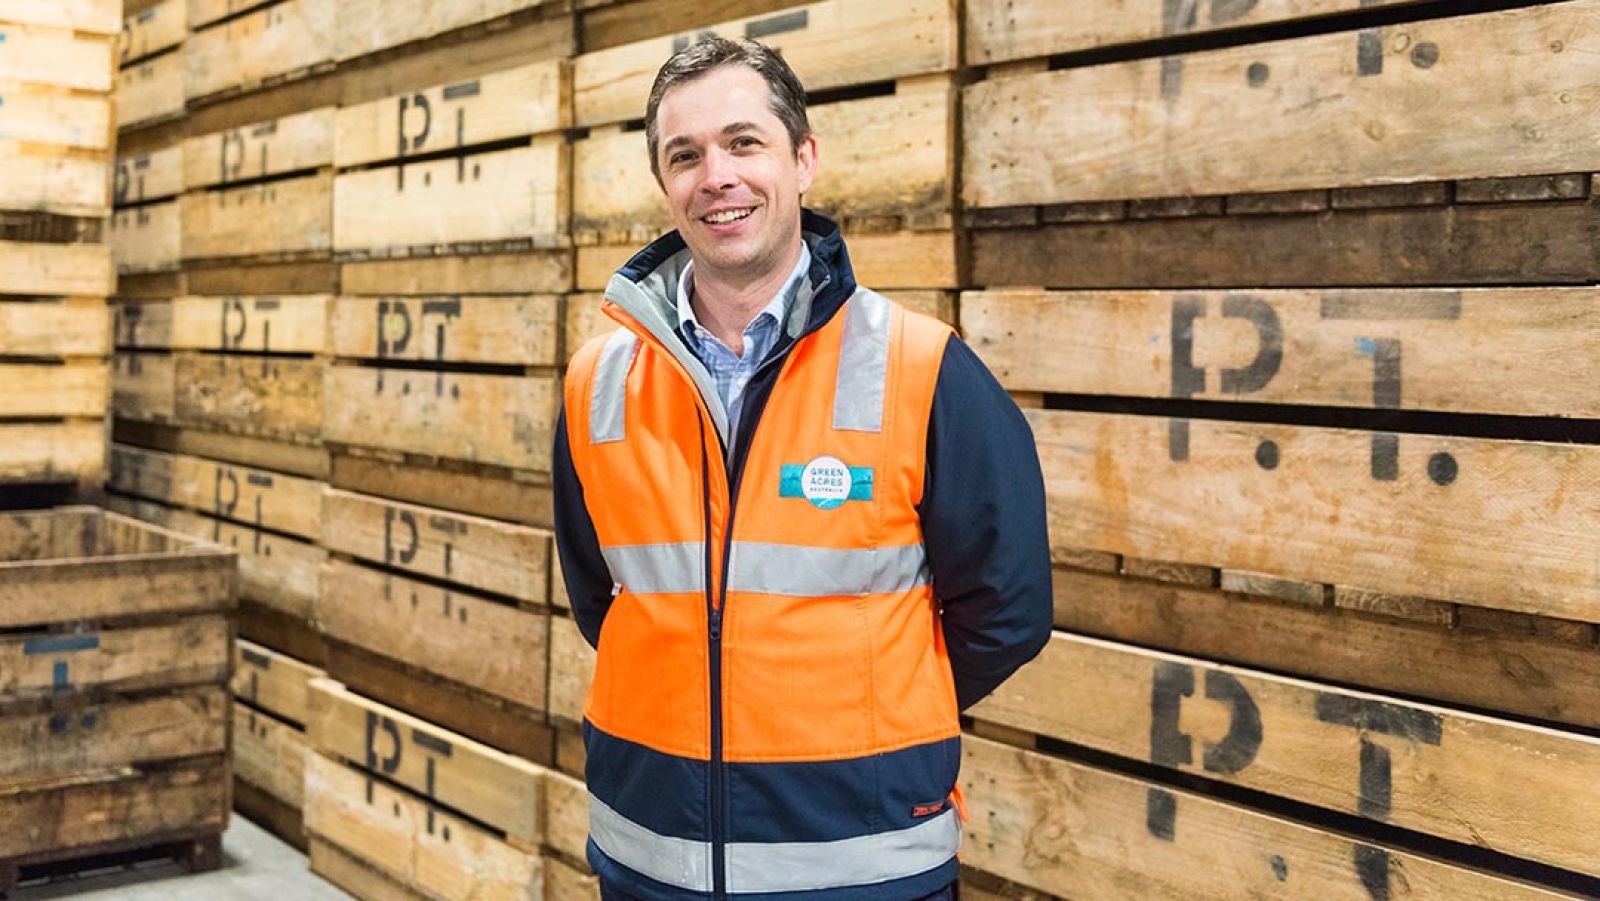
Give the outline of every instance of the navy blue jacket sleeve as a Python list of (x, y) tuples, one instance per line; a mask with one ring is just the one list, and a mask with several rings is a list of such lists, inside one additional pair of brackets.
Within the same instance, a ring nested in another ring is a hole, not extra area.
[(582, 635), (591, 646), (598, 647), (601, 625), (613, 599), (613, 580), (602, 554), (593, 523), (585, 505), (583, 489), (572, 462), (563, 407), (556, 424), (552, 466), (555, 541), (573, 614)]
[(1031, 429), (1014, 402), (965, 342), (952, 335), (943, 355), (929, 422), (924, 494), (919, 510), (935, 594), (942, 606), (944, 634), (952, 667), (959, 706), (963, 710), (985, 697), (1042, 649), (1049, 638), (1053, 621), (1051, 569), (1043, 479)]

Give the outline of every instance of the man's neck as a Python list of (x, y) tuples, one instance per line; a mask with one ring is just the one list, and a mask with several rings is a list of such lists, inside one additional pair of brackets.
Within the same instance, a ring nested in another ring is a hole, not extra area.
[(800, 258), (801, 247), (798, 241), (783, 265), (773, 268), (755, 279), (721, 278), (697, 265), (692, 271), (693, 286), (690, 302), (697, 320), (721, 342), (736, 353), (743, 353), (743, 332), (786, 284)]

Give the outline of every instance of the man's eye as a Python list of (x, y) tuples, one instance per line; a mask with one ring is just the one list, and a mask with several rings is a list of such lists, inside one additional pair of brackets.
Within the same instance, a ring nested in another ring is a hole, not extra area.
[(760, 142), (756, 138), (749, 136), (741, 136), (733, 139), (732, 146), (737, 149), (759, 146)]
[(680, 152), (672, 155), (669, 159), (669, 164), (674, 165), (679, 165), (692, 162), (694, 155), (692, 152)]

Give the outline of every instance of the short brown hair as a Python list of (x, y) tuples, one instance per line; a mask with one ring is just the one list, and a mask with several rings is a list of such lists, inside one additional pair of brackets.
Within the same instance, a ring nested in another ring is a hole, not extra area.
[(798, 78), (778, 52), (756, 41), (747, 39), (736, 41), (714, 36), (709, 36), (673, 54), (660, 68), (651, 89), (646, 110), (646, 135), (652, 173), (660, 180), (658, 154), (660, 137), (657, 122), (657, 113), (663, 97), (670, 89), (692, 81), (723, 65), (745, 65), (761, 76), (769, 88), (772, 110), (786, 128), (794, 151), (811, 134), (806, 109), (805, 90)]

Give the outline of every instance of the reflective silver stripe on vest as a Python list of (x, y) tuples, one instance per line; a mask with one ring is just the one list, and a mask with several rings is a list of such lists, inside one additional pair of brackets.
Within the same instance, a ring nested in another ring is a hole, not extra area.
[(880, 433), (882, 426), (892, 307), (887, 298), (862, 288), (847, 302), (834, 400), (833, 429)]
[(930, 581), (924, 545), (846, 550), (795, 545), (748, 542), (734, 542), (730, 564), (729, 590), (801, 597), (852, 596), (906, 591)]
[[(952, 809), (907, 829), (826, 842), (760, 843), (729, 843), (727, 847), (727, 890), (731, 893), (751, 893), (818, 890), (873, 884), (914, 876), (940, 866), (952, 858), (960, 847), (962, 831), (956, 811)], [(628, 819), (590, 795), (590, 836), (601, 851), (617, 862), (659, 882), (693, 891), (711, 891), (712, 844), (661, 835)]]
[(601, 550), (614, 581), (635, 593), (664, 593), (699, 592), (705, 589), (705, 572), (704, 545), (700, 542), (604, 546)]
[(638, 338), (628, 329), (618, 329), (607, 341), (601, 351), (594, 377), (589, 418), (590, 439), (593, 444), (622, 441), (625, 437), (626, 389), (627, 374), (638, 346)]

